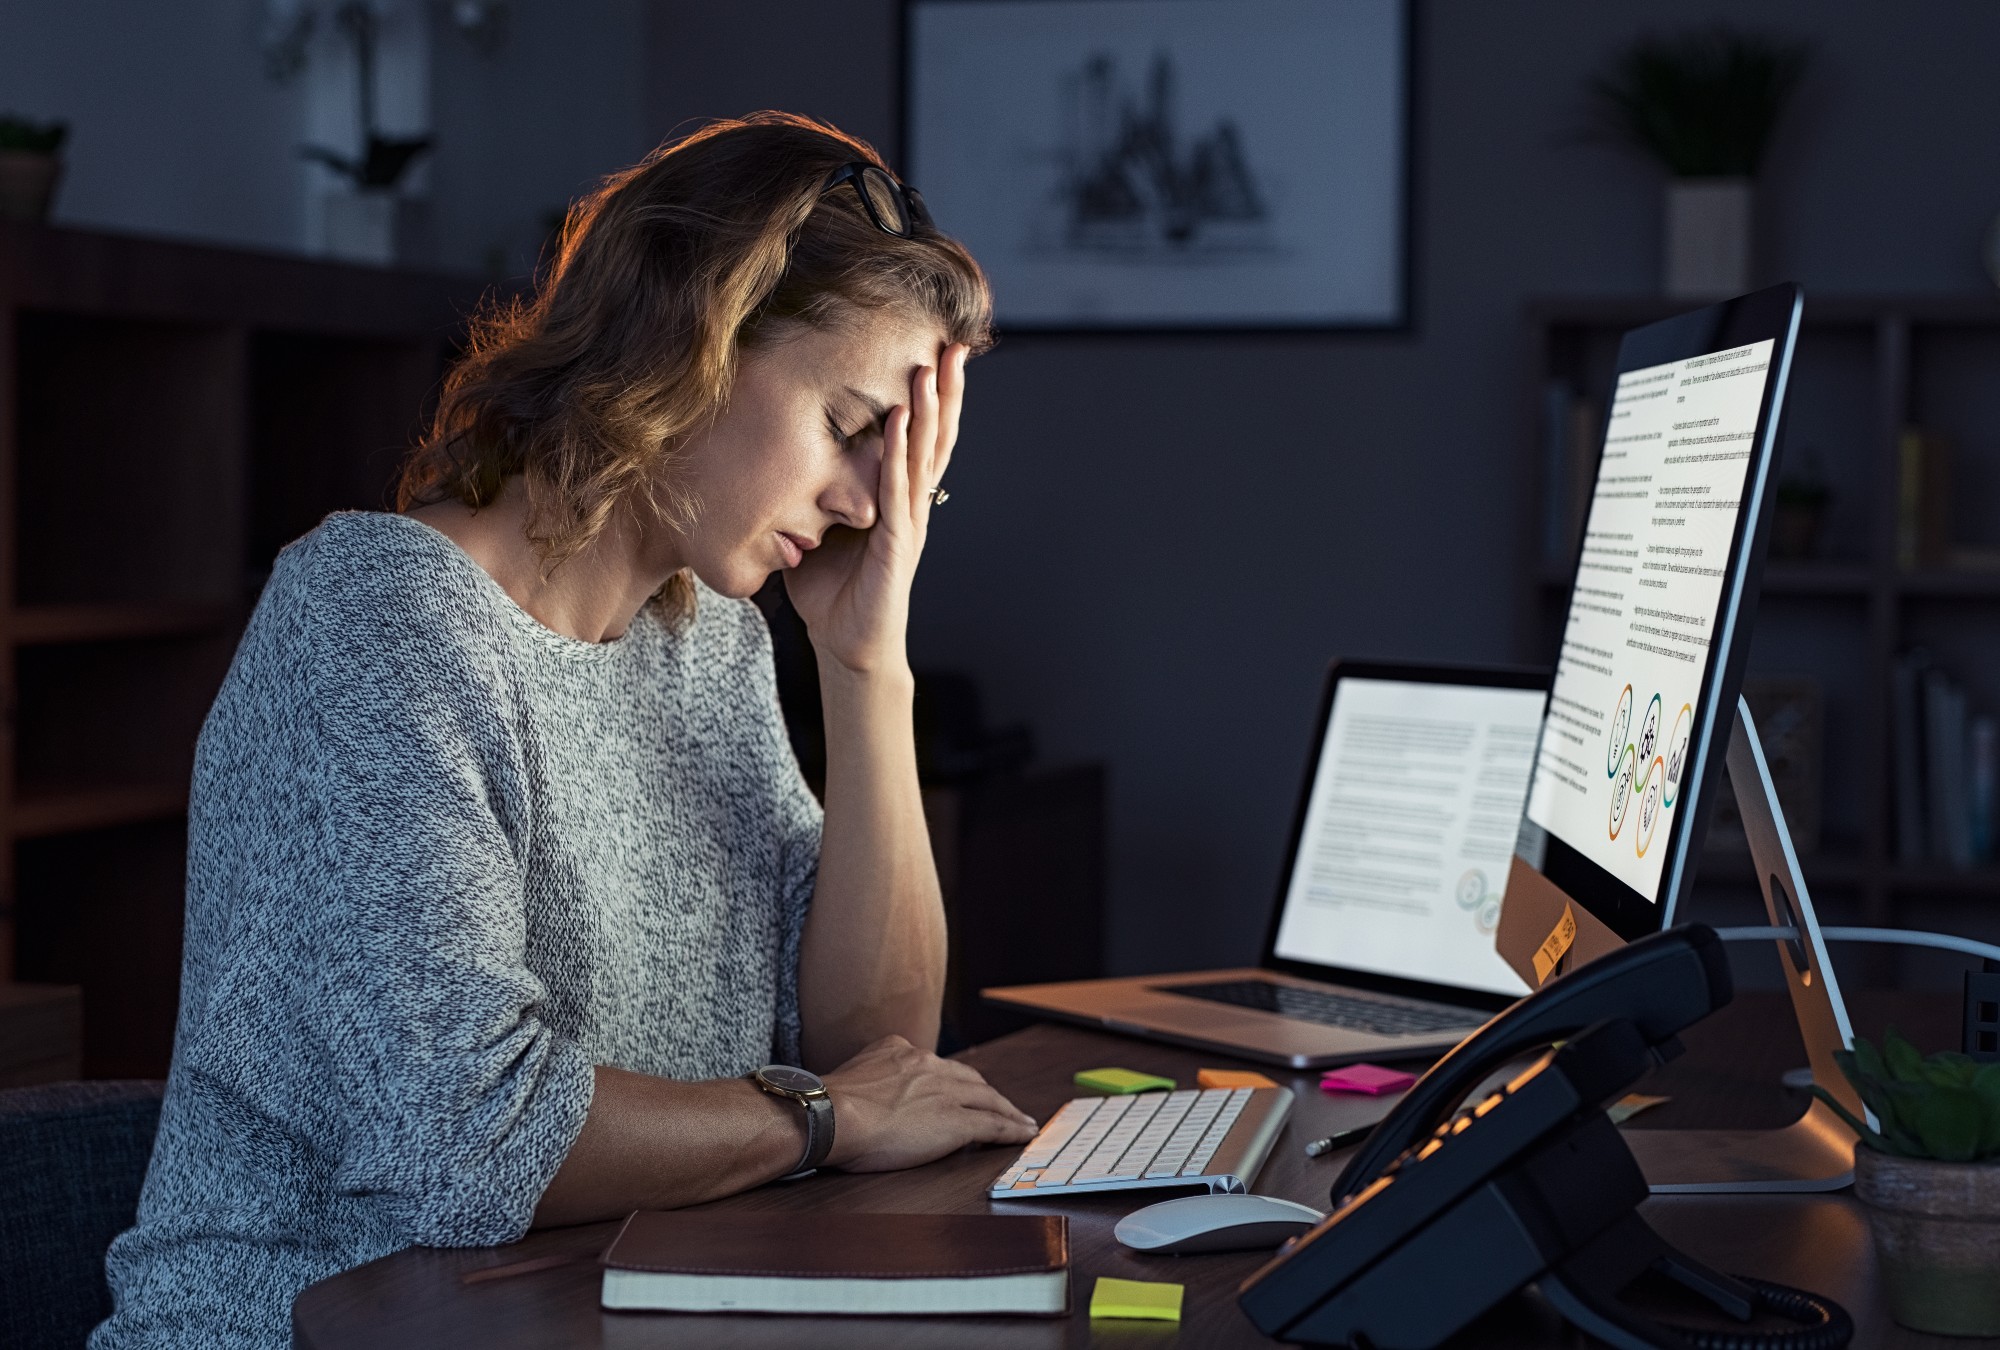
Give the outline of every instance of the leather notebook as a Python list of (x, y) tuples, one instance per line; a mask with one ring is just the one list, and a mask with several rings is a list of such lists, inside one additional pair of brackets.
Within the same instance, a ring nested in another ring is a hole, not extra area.
[(877, 1315), (1064, 1315), (1070, 1307), (1066, 1216), (857, 1214), (851, 1213), (636, 1211), (604, 1252), (603, 1306), (611, 1309)]

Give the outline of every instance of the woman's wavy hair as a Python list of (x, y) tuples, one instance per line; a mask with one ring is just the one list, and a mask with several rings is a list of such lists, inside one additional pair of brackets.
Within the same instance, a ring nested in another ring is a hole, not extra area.
[[(685, 530), (699, 508), (677, 481), (674, 462), (684, 444), (727, 406), (740, 354), (805, 327), (827, 327), (870, 311), (900, 308), (938, 323), (947, 341), (990, 346), (990, 293), (979, 266), (958, 242), (926, 227), (904, 240), (873, 224), (851, 186), (825, 193), (825, 181), (846, 162), (883, 163), (872, 147), (815, 120), (763, 111), (741, 120), (719, 121), (664, 145), (575, 204), (567, 214), (558, 249), (532, 296), (490, 305), (473, 318), (467, 351), (448, 374), (434, 419), (402, 468), (397, 509), (454, 499), (476, 509), (496, 501), (506, 480), (520, 476), (528, 494), (528, 535), (550, 571), (593, 541), (622, 508)], [(670, 620), (692, 613), (693, 583), (678, 573), (655, 599)]]

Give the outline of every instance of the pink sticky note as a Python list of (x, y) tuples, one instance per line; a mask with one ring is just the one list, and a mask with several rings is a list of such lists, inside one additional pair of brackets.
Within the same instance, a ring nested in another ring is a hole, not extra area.
[(1406, 1090), (1417, 1081), (1415, 1075), (1366, 1063), (1359, 1063), (1326, 1072), (1321, 1079), (1321, 1090), (1329, 1092), (1347, 1092), (1371, 1095), (1380, 1095)]

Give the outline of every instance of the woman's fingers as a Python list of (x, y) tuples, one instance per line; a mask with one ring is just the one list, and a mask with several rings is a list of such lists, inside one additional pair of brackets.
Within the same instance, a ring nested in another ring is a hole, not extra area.
[(910, 455), (912, 417), (910, 408), (900, 406), (891, 410), (884, 424), (884, 440), (878, 487), (878, 515), (880, 524), (891, 536), (900, 535), (909, 516), (909, 495), (911, 490)]
[(1037, 1131), (1032, 1121), (1024, 1123), (1018, 1118), (981, 1110), (972, 1112), (966, 1121), (969, 1142), (1000, 1144), (1005, 1143), (1024, 1143), (1033, 1138)]
[(928, 485), (935, 486), (942, 480), (947, 468), (959, 433), (965, 385), (965, 368), (970, 348), (965, 344), (954, 344), (945, 352), (939, 382), (940, 410), (939, 428), (934, 458), (929, 468)]
[(918, 497), (927, 493), (932, 482), (931, 465), (934, 458), (939, 425), (938, 372), (936, 367), (927, 365), (919, 368), (913, 375), (909, 440), (909, 465), (911, 489), (910, 508), (920, 515)]

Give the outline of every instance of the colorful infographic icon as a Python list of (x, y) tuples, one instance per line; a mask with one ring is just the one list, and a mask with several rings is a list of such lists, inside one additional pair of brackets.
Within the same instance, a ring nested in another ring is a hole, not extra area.
[(1617, 777), (1619, 758), (1622, 750), (1628, 746), (1626, 738), (1630, 728), (1633, 713), (1634, 695), (1632, 686), (1628, 683), (1625, 687), (1611, 718), (1607, 757), (1607, 778)]
[(1497, 898), (1489, 898), (1483, 902), (1475, 913), (1475, 921), (1479, 931), (1483, 934), (1491, 934), (1496, 931), (1501, 912), (1501, 901)]
[(1615, 776), (1608, 828), (1610, 838), (1615, 840), (1622, 830), (1633, 794), (1636, 759), (1636, 747), (1628, 744), (1618, 766)]
[(1664, 787), (1664, 760), (1656, 756), (1647, 770), (1644, 785), (1639, 794), (1638, 816), (1635, 831), (1635, 841), (1638, 857), (1644, 858), (1651, 844), (1660, 818), (1664, 813), (1662, 802)]
[(1665, 744), (1665, 786), (1663, 805), (1670, 810), (1674, 806), (1679, 796), (1682, 777), (1685, 771), (1691, 731), (1691, 704), (1684, 704), (1676, 717), (1672, 732)]
[(1653, 757), (1659, 735), (1662, 709), (1661, 696), (1656, 693), (1650, 701), (1637, 743), (1639, 761), (1643, 764)]
[(1469, 911), (1479, 909), (1488, 896), (1489, 888), (1486, 876), (1482, 870), (1474, 868), (1465, 872), (1459, 880), (1455, 889), (1456, 900), (1460, 907)]

